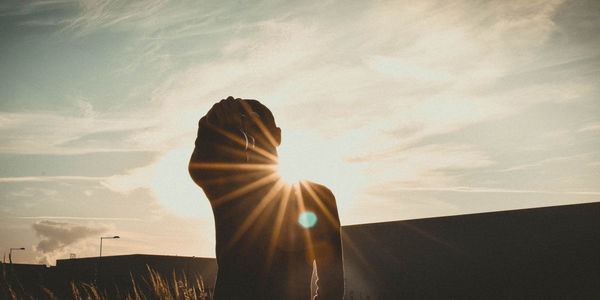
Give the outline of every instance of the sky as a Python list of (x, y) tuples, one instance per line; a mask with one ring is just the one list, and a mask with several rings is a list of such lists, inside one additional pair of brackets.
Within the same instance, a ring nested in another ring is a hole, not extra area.
[(329, 187), (336, 196), (342, 225), (389, 221), (600, 201), (600, 2), (596, 1), (236, 1), (167, 1), (72, 0), (10, 1), (0, 2), (0, 247), (7, 262), (10, 247), (25, 247), (26, 251), (13, 251), (13, 262), (53, 264), (58, 258), (98, 256), (101, 236), (121, 236), (118, 240), (104, 240), (102, 255), (151, 254), (214, 257), (214, 223), (208, 199), (189, 177), (186, 164), (193, 149), (198, 120), (219, 100), (230, 96), (260, 100), (272, 110), (283, 135), (279, 152), (282, 167)]

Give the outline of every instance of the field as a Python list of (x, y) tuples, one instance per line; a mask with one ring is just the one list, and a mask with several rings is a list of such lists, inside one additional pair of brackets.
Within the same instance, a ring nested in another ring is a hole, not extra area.
[(61, 300), (65, 299), (88, 300), (122, 299), (133, 300), (149, 299), (170, 300), (178, 300), (197, 299), (208, 300), (212, 299), (212, 295), (200, 277), (189, 281), (185, 275), (177, 277), (174, 272), (171, 278), (162, 277), (158, 272), (147, 266), (147, 273), (141, 276), (131, 275), (131, 285), (124, 288), (113, 287), (109, 289), (105, 288), (99, 288), (95, 282), (82, 282), (56, 283), (45, 285), (25, 284), (11, 275), (10, 267), (2, 267), (2, 277), (0, 281), (0, 298), (13, 300), (30, 299), (42, 299)]

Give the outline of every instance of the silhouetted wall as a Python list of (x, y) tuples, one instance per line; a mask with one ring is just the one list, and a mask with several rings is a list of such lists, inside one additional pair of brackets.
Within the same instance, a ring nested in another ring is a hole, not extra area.
[[(600, 203), (583, 204), (424, 219), (346, 226), (342, 230), (347, 299), (357, 300), (402, 299), (515, 299), (600, 299)], [(47, 268), (40, 265), (2, 264), (4, 282), (16, 287), (21, 286), (32, 295), (45, 295), (39, 286), (51, 288), (59, 300), (72, 298), (70, 281), (90, 283), (98, 276), (98, 285), (117, 300), (131, 290), (131, 279), (141, 284), (148, 275), (147, 265), (162, 277), (178, 281), (186, 279), (191, 282), (202, 276), (207, 289), (213, 289), (216, 276), (216, 259), (151, 255), (114, 256), (58, 260), (56, 267)], [(3, 298), (9, 294), (0, 294)]]
[(461, 299), (465, 298), (494, 299), (600, 299), (600, 203), (583, 204), (445, 217), (348, 226), (343, 228), (347, 299)]

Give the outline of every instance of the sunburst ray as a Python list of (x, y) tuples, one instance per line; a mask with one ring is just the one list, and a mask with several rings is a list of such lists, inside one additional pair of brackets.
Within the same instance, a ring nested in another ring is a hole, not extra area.
[(217, 206), (222, 204), (235, 198), (250, 192), (261, 187), (279, 179), (281, 177), (276, 173), (274, 172), (269, 175), (255, 181), (251, 181), (251, 182), (236, 189), (224, 195), (219, 197), (213, 201), (214, 205)]
[(254, 208), (250, 214), (246, 218), (242, 224), (228, 243), (227, 248), (228, 248), (235, 244), (247, 231), (266, 207), (269, 203), (277, 194), (281, 189), (284, 183), (279, 179), (269, 190), (266, 194)]
[[(242, 138), (242, 137), (231, 132), (213, 125), (209, 124), (210, 127), (219, 133), (223, 135), (238, 144), (242, 147), (247, 147), (247, 140)], [(251, 150), (272, 161), (276, 162), (278, 159), (276, 155), (264, 149), (257, 145)], [(275, 141), (270, 133), (268, 133), (267, 139)], [(242, 151), (242, 150), (230, 147), (233, 151)], [(268, 131), (262, 122), (260, 122), (263, 128)], [(224, 148), (225, 151), (228, 151), (228, 148)], [(258, 128), (261, 128), (260, 124)]]
[(279, 238), (279, 235), (281, 231), (281, 227), (285, 215), (285, 211), (287, 207), (291, 193), (292, 186), (288, 184), (284, 184), (284, 191), (282, 196), (282, 200), (279, 204), (279, 207), (276, 218), (268, 248), (267, 254), (266, 269), (268, 270), (272, 262), (273, 257), (276, 245)]
[[(305, 240), (308, 246), (307, 249), (308, 249), (308, 253), (310, 258), (314, 258), (313, 242), (310, 233), (310, 229), (308, 228), (302, 227), (302, 231), (304, 234)], [(292, 186), (295, 192), (296, 196), (296, 201), (299, 201), (298, 202), (300, 213), (304, 212), (306, 209), (303, 196), (302, 194), (301, 187), (297, 185)]]

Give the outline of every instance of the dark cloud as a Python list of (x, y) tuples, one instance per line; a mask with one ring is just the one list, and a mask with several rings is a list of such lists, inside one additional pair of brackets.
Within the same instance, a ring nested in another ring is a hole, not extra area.
[(107, 230), (107, 228), (103, 226), (98, 226), (94, 227), (71, 223), (50, 221), (51, 220), (42, 220), (32, 225), (37, 235), (41, 239), (36, 248), (39, 251), (43, 253), (47, 253), (62, 249), (77, 242), (90, 237), (94, 237)]

